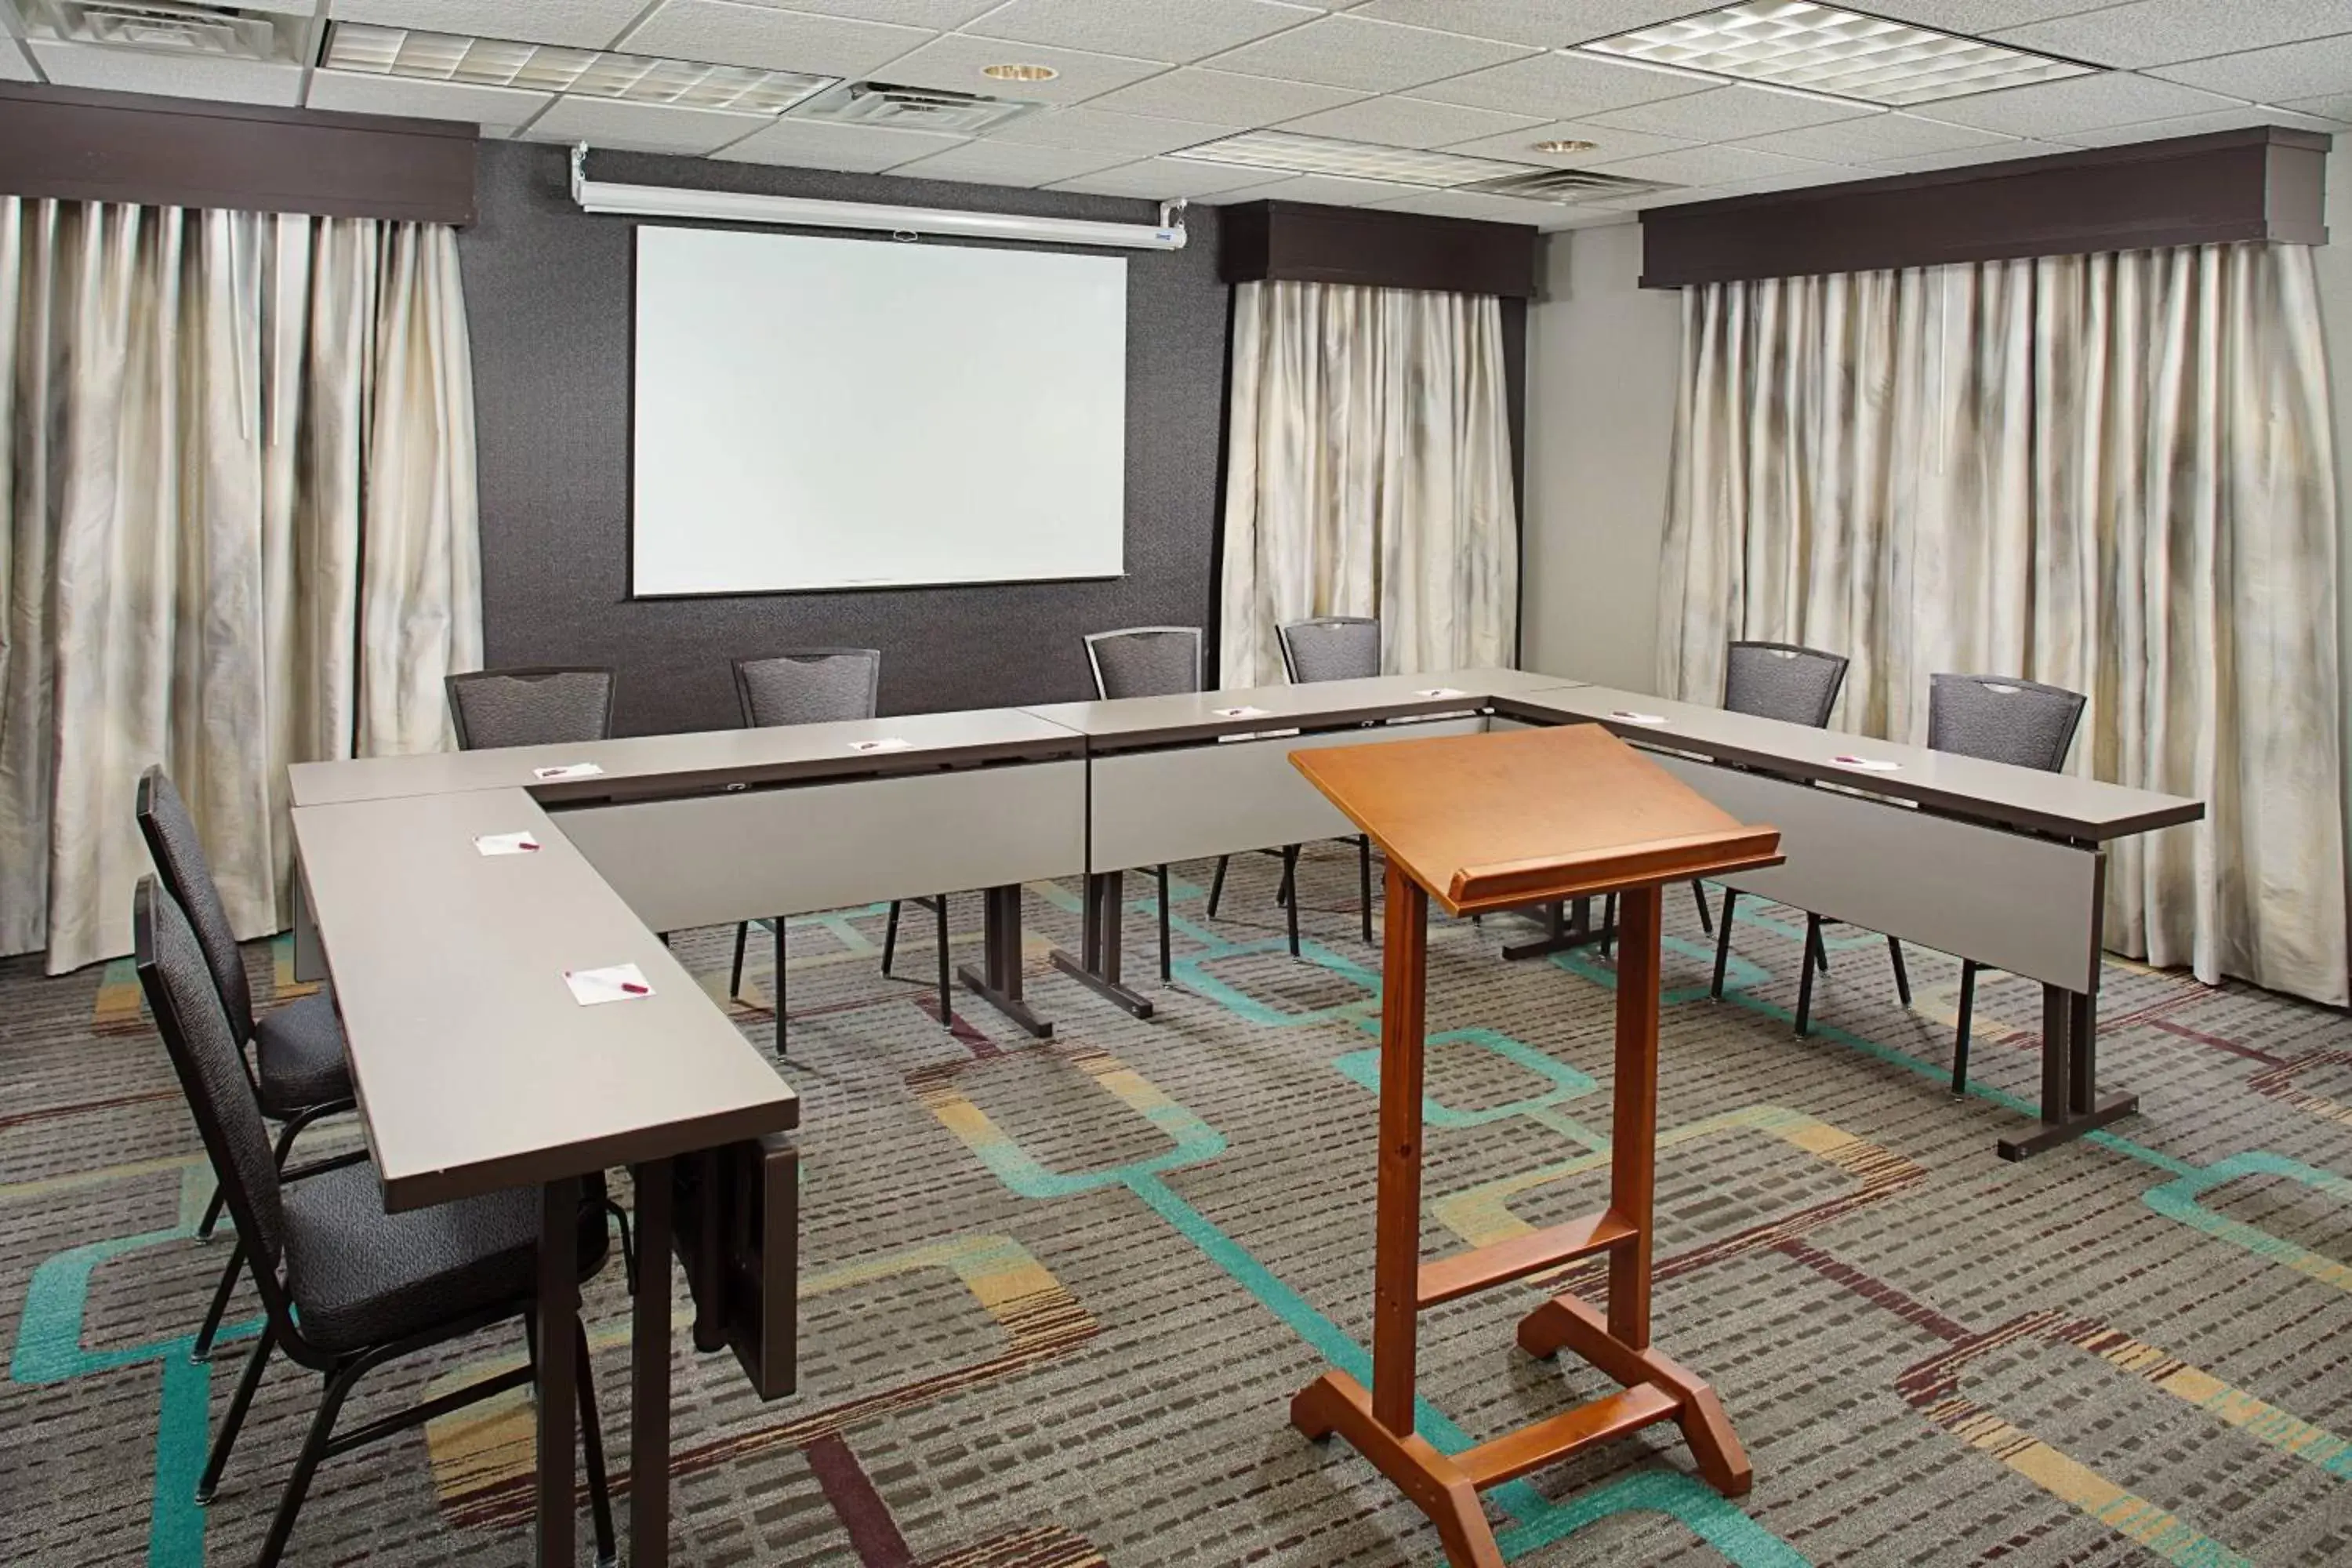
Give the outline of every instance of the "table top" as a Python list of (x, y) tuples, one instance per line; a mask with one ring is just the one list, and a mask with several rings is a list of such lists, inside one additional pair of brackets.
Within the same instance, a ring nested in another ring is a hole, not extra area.
[[(524, 788), (544, 803), (653, 795), (743, 784), (894, 772), (1005, 758), (1079, 754), (1083, 743), (1066, 729), (1013, 709), (888, 717), (868, 720), (618, 738), (597, 742), (428, 753), (295, 764), (289, 770), (293, 805), (302, 806), (483, 789)], [(573, 780), (540, 781), (534, 769), (593, 762), (602, 773)], [(876, 742), (906, 743), (885, 751), (858, 749)]]
[(1336, 725), (1471, 710), (1505, 693), (1533, 693), (1580, 684), (1566, 678), (1506, 669), (1474, 669), (1208, 690), (1202, 692), (1040, 705), (1023, 711), (1084, 735), (1097, 749), (1124, 742), (1140, 746), (1317, 723)]
[[(399, 1210), (695, 1151), (796, 1126), (798, 1098), (523, 790), (473, 789), (294, 809), (292, 816), (301, 870), (335, 990), (365, 1131), (390, 1209)], [(627, 963), (639, 966), (652, 994), (592, 1006), (575, 1001), (563, 973)], [(543, 846), (536, 852), (489, 858), (477, 852), (475, 837), (528, 831)]]
[[(2007, 827), (2086, 841), (2100, 841), (2201, 819), (2202, 802), (2060, 773), (2054, 773), (1607, 688), (1587, 686), (1509, 696), (1504, 707), (1529, 718), (1589, 720), (1639, 745), (1696, 754), (1808, 782), (1828, 782)], [(1895, 764), (1891, 769), (1873, 770), (1832, 760), (1842, 755)]]
[(1594, 726), (1580, 725), (1297, 751), (1292, 763), (1381, 847), (1393, 863), (1456, 915), (1772, 865), (1780, 860), (1777, 828), (1742, 824), (1630, 746)]

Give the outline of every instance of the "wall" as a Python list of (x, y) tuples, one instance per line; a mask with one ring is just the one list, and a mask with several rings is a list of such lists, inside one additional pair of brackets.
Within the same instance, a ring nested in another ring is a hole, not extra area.
[[(617, 668), (615, 729), (627, 733), (724, 727), (739, 722), (727, 660), (799, 645), (874, 646), (885, 652), (880, 703), (887, 713), (976, 708), (1078, 698), (1090, 693), (1080, 635), (1135, 624), (1208, 624), (1220, 461), (1228, 291), (1216, 279), (1216, 210), (1192, 208), (1188, 249), (1129, 258), (1126, 577), (1114, 581), (635, 602), (626, 599), (633, 237), (629, 220), (583, 215), (569, 201), (564, 148), (492, 142), (482, 146), (479, 222), (460, 233), (478, 399), (486, 661), (493, 665), (604, 663)], [(1137, 222), (1156, 219), (1156, 207), (1139, 201), (602, 152), (593, 163), (598, 179)]]
[(1654, 690), (1659, 574), (1680, 342), (1679, 294), (1638, 289), (1642, 232), (1636, 223), (1550, 235), (1543, 263), (1543, 291), (1529, 313), (1523, 575), (1524, 664), (1531, 668), (1641, 691)]
[[(2341, 734), (2347, 752), (2344, 778), (2352, 785), (2352, 134), (2339, 135), (2326, 163), (2328, 244), (2315, 251), (2322, 321), (2330, 370), (2339, 504), (2338, 562), (2339, 664), (2344, 672), (2340, 698), (2346, 708)], [(2352, 842), (2352, 787), (2346, 794), (2347, 842)]]

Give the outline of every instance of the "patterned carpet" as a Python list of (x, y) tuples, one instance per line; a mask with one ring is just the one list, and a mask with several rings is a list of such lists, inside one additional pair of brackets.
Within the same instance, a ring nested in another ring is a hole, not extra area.
[[(2106, 976), (2105, 1077), (2147, 1097), (2141, 1118), (2021, 1166), (1995, 1158), (1995, 1137), (2024, 1127), (2037, 1080), (2036, 988), (1993, 976), (1979, 999), (1979, 1086), (1960, 1103), (1944, 1092), (1957, 966), (1914, 952), (1915, 1010), (1898, 1009), (1877, 939), (1839, 931), (1809, 1042), (1789, 1031), (1801, 922), (1742, 909), (1731, 997), (1714, 1005), (1691, 900), (1668, 898), (1656, 1322), (1660, 1347), (1714, 1380), (1756, 1466), (1756, 1490), (1735, 1507), (1695, 1482), (1671, 1426), (1487, 1494), (1506, 1552), (1520, 1563), (2333, 1563), (2352, 1550), (2352, 1035), (2338, 1014), (2115, 963)], [(1003, 1568), (1246, 1563), (1375, 1564), (1437, 1562), (1434, 1532), (1350, 1449), (1306, 1444), (1286, 1424), (1287, 1397), (1328, 1362), (1362, 1373), (1370, 1326), (1377, 960), (1355, 936), (1352, 850), (1327, 845), (1305, 862), (1308, 962), (1284, 955), (1269, 858), (1240, 858), (1218, 921), (1203, 915), (1204, 865), (1179, 868), (1176, 982), (1153, 1021), (1127, 1019), (1047, 967), (1047, 944), (1076, 942), (1074, 889), (1032, 888), (1028, 975), (1057, 1039), (1032, 1044), (978, 1005), (943, 1031), (928, 1010), (928, 921), (909, 921), (901, 982), (878, 975), (879, 910), (793, 921), (790, 1079), (806, 1098), (802, 1393), (762, 1407), (727, 1360), (677, 1353), (677, 1563)], [(53, 981), (25, 959), (0, 965), (0, 1325), (13, 1357), (0, 1400), (0, 1562), (63, 1567), (249, 1563), (318, 1393), (316, 1380), (280, 1364), (266, 1384), (218, 1501), (198, 1510), (189, 1494), (238, 1358), (201, 1368), (185, 1356), (225, 1248), (190, 1239), (210, 1181), (127, 963)], [(1605, 1173), (1611, 971), (1589, 956), (1505, 965), (1497, 921), (1433, 931), (1426, 1247), (1494, 1240), (1594, 1207)], [(326, 1465), (294, 1536), (293, 1563), (513, 1563), (526, 1556), (528, 1411), (519, 1397)], [(1528, 1285), (1455, 1304), (1424, 1320), (1423, 1435), (1452, 1448), (1603, 1390), (1596, 1374), (1528, 1361), (1508, 1331), (1538, 1296)], [(359, 1419), (520, 1355), (512, 1332), (362, 1384)], [(625, 1453), (626, 1298), (613, 1268), (587, 1292), (611, 1442)], [(1154, 931), (1148, 886), (1130, 885), (1129, 949), (1148, 988)], [(722, 991), (730, 932), (681, 939), (689, 963)], [(259, 995), (293, 990), (285, 947), (251, 949)], [(979, 900), (957, 901), (956, 942), (976, 956)], [(769, 1046), (772, 1018), (739, 1007), (746, 1036)]]

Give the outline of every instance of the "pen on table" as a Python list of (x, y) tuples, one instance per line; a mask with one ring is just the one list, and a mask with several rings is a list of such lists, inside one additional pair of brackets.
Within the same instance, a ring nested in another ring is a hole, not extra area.
[(651, 988), (646, 985), (632, 982), (622, 982), (620, 987), (625, 993), (641, 995), (650, 994)]

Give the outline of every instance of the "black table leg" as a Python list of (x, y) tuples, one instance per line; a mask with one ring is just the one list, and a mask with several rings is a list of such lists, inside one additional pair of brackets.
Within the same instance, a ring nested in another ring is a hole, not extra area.
[(1084, 904), (1083, 959), (1074, 959), (1058, 948), (1050, 955), (1055, 967), (1138, 1018), (1150, 1018), (1154, 1013), (1153, 1003), (1121, 984), (1120, 955), (1123, 876), (1118, 871), (1089, 875)]
[(958, 971), (963, 984), (1034, 1038), (1051, 1038), (1054, 1025), (1039, 1016), (1023, 1001), (1022, 951), (1022, 888), (1017, 883), (983, 890), (983, 967), (977, 971), (968, 964)]
[(636, 1246), (632, 1327), (631, 1485), (630, 1561), (634, 1568), (663, 1568), (667, 1561), (669, 1505), (672, 1196), (671, 1163), (665, 1159), (635, 1166)]
[(538, 1255), (536, 1356), (536, 1545), (539, 1568), (576, 1568), (574, 1468), (577, 1357), (565, 1352), (578, 1332), (577, 1236), (580, 1220), (581, 1182), (571, 1175), (543, 1185)]
[(2137, 1095), (2121, 1094), (2100, 1098), (2096, 1074), (2096, 996), (2069, 992), (2060, 986), (2044, 984), (2041, 1129), (2028, 1138), (1999, 1140), (1996, 1152), (2004, 1159), (2018, 1162), (2072, 1141), (2137, 1111)]
[(1579, 899), (1570, 905), (1557, 901), (1544, 908), (1544, 935), (1533, 942), (1504, 946), (1501, 956), (1507, 961), (1520, 961), (1544, 957), (1600, 942), (1606, 932), (1592, 928), (1589, 900)]

